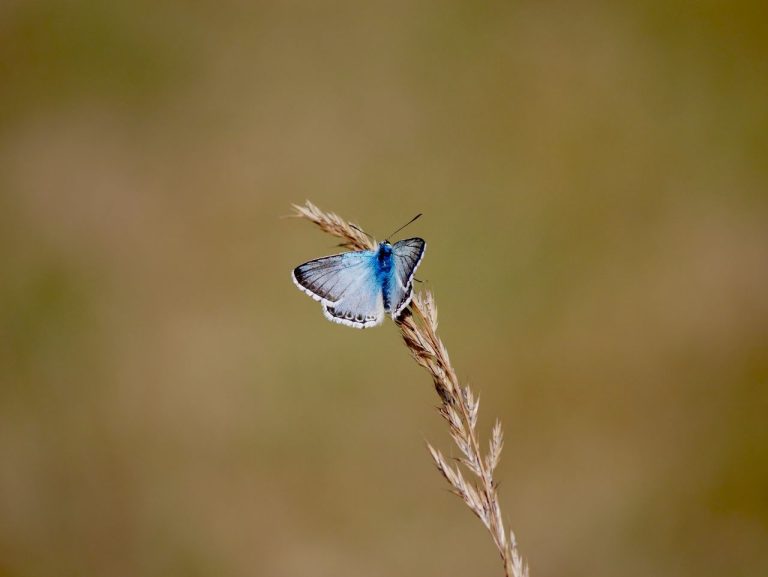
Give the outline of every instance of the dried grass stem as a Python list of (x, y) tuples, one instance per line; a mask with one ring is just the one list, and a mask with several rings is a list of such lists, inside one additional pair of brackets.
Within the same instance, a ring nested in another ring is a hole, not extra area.
[[(447, 350), (437, 334), (438, 320), (433, 296), (429, 290), (414, 294), (411, 304), (401, 315), (397, 323), (406, 346), (417, 363), (429, 372), (440, 400), (439, 412), (448, 424), (451, 437), (462, 454), (455, 465), (448, 462), (441, 452), (428, 443), (428, 449), (438, 469), (451, 486), (453, 492), (463, 500), (488, 530), (501, 557), (506, 577), (528, 577), (528, 568), (518, 551), (514, 534), (505, 532), (494, 473), (499, 461), (503, 443), (501, 423), (497, 420), (493, 428), (487, 453), (483, 454), (477, 428), (479, 401), (468, 386), (462, 386), (451, 363)], [(342, 245), (353, 250), (369, 250), (377, 248), (375, 240), (364, 233), (361, 228), (346, 221), (334, 213), (326, 213), (307, 200), (304, 206), (294, 205), (295, 216), (310, 220), (326, 232), (343, 240)]]

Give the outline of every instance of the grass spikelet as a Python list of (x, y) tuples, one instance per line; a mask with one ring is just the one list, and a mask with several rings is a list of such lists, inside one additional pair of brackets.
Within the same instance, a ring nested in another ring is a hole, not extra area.
[[(431, 291), (414, 293), (410, 306), (403, 311), (397, 323), (405, 344), (415, 361), (429, 372), (440, 400), (439, 413), (448, 424), (450, 436), (462, 455), (452, 466), (441, 452), (428, 443), (427, 447), (437, 468), (451, 486), (452, 492), (461, 498), (487, 529), (500, 555), (506, 577), (528, 577), (528, 567), (519, 553), (514, 533), (507, 534), (503, 521), (496, 482), (493, 474), (499, 462), (503, 444), (501, 421), (496, 420), (488, 445), (487, 453), (483, 454), (477, 428), (479, 402), (468, 385), (462, 386), (451, 363), (446, 347), (437, 334), (438, 320), (437, 309)], [(309, 219), (324, 231), (341, 239), (343, 246), (353, 250), (374, 250), (377, 243), (358, 226), (346, 221), (334, 213), (327, 213), (308, 201), (303, 205), (293, 205), (296, 217)]]
[(354, 250), (372, 250), (376, 248), (377, 244), (374, 238), (365, 234), (360, 227), (352, 223), (346, 221), (334, 213), (326, 212), (321, 211), (318, 207), (309, 201), (302, 205), (291, 205), (295, 211), (294, 217), (305, 218), (315, 223), (322, 229), (332, 235), (342, 239), (341, 246)]

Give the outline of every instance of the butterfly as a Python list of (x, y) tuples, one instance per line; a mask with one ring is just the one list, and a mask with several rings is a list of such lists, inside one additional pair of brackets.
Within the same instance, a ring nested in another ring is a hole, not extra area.
[(379, 244), (376, 250), (353, 251), (311, 260), (292, 270), (292, 278), (297, 287), (315, 300), (320, 301), (326, 318), (339, 324), (362, 329), (380, 325), (388, 312), (395, 321), (411, 301), (413, 276), (423, 257), (426, 245), (422, 238), (410, 238), (391, 244), (385, 240)]

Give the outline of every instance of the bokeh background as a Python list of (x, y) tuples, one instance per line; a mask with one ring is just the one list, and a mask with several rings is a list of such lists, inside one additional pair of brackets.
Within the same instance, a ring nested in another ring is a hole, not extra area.
[(447, 490), (423, 447), (426, 439), (451, 452), (428, 376), (411, 361), (392, 324), (363, 333), (326, 322), (317, 304), (293, 288), (288, 272), (302, 261), (336, 252), (335, 242), (305, 222), (280, 218), (305, 198), (356, 221), (380, 238), (420, 211), (426, 215), (407, 232), (428, 239), (429, 249), (419, 274), (436, 293), (443, 335), (460, 374), (480, 392), (483, 431), (499, 416), (506, 426), (506, 447), (499, 474), (504, 510), (536, 577), (768, 575), (768, 7), (765, 2), (343, 2), (4, 0), (0, 10), (0, 576), (24, 577), (500, 575), (497, 556), (480, 523)]

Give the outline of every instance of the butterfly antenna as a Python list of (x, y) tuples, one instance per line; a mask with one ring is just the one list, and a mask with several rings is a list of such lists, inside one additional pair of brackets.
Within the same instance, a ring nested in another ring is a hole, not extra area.
[(399, 228), (385, 237), (385, 240), (387, 240), (391, 237), (399, 232), (405, 228), (416, 220), (421, 217), (423, 213), (419, 213), (408, 222), (404, 225)]
[(353, 223), (349, 223), (350, 226), (356, 230), (360, 232), (369, 238), (369, 239), (374, 240), (374, 237), (368, 233), (364, 231)]

